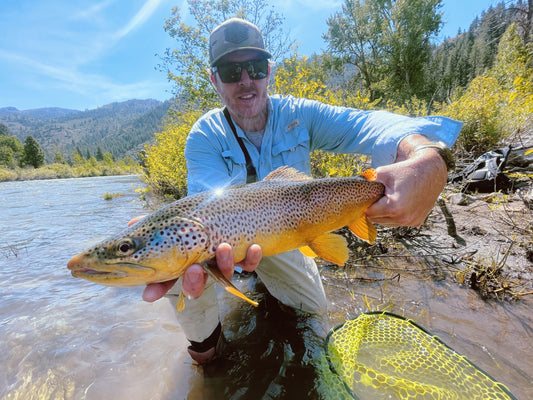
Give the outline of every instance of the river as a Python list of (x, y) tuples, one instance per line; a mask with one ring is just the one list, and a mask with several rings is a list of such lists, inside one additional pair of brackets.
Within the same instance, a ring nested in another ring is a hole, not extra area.
[[(55, 180), (0, 183), (0, 277), (2, 300), (0, 307), (0, 399), (75, 399), (96, 400), (262, 398), (257, 393), (292, 393), (295, 399), (310, 375), (296, 367), (297, 351), (294, 343), (283, 338), (287, 325), (260, 318), (261, 308), (257, 311), (236, 299), (230, 299), (222, 310), (224, 321), (233, 322), (236, 327), (225, 332), (229, 342), (239, 343), (245, 337), (248, 347), (234, 352), (232, 364), (221, 362), (204, 371), (193, 365), (186, 351), (186, 341), (169, 303), (164, 299), (149, 305), (141, 300), (142, 288), (112, 288), (73, 278), (66, 267), (67, 261), (75, 254), (124, 227), (131, 218), (147, 213), (135, 190), (143, 186), (137, 177), (121, 176)], [(483, 302), (474, 292), (446, 282), (406, 280), (395, 283), (352, 283), (326, 278), (325, 285), (331, 304), (330, 322), (334, 325), (363, 311), (366, 303), (385, 305), (388, 310), (412, 318), (509, 388), (518, 399), (529, 399), (533, 390), (533, 314), (530, 301), (514, 303)], [(263, 342), (253, 342), (253, 331), (263, 333)], [(121, 194), (111, 200), (103, 200), (104, 193)]]
[[(75, 254), (124, 227), (131, 218), (146, 212), (135, 191), (142, 184), (135, 176), (119, 176), (56, 180), (12, 182), (0, 183), (0, 230), (2, 237), (0, 248), (0, 276), (2, 299), (0, 306), (0, 399), (144, 399), (185, 398), (189, 389), (190, 368), (182, 368), (189, 361), (185, 357), (184, 337), (176, 322), (173, 310), (165, 300), (151, 304), (141, 301), (142, 288), (110, 288), (73, 278), (66, 266), (67, 261)], [(104, 193), (122, 194), (110, 200), (103, 200)]]

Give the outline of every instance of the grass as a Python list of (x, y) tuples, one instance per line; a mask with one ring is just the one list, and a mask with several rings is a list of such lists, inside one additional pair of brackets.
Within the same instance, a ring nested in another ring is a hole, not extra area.
[(103, 198), (103, 199), (108, 201), (113, 199), (116, 198), (124, 196), (123, 194), (119, 193), (113, 193), (107, 192), (102, 196)]
[(65, 164), (48, 164), (38, 168), (21, 168), (9, 169), (0, 167), (0, 182), (11, 181), (53, 179), (76, 178), (83, 177), (104, 176), (121, 175), (140, 174), (141, 170), (139, 166), (121, 165), (111, 165), (97, 164), (93, 166), (72, 166)]

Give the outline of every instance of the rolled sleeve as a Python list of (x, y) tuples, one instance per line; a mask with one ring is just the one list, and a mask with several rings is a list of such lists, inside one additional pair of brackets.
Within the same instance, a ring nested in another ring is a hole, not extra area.
[(442, 116), (436, 116), (413, 118), (405, 117), (387, 113), (382, 122), (382, 131), (377, 137), (371, 152), (372, 158), (372, 166), (375, 167), (390, 164), (396, 160), (397, 148), (402, 139), (412, 134), (420, 134), (425, 136), (430, 140), (435, 142), (442, 141), (450, 147), (454, 144), (459, 134), (462, 123)]
[[(318, 149), (332, 152), (348, 154), (355, 153), (370, 155), (372, 159), (372, 167), (389, 164), (395, 161), (398, 145), (402, 139), (409, 135), (417, 133), (426, 136), (433, 141), (443, 141), (450, 147), (456, 140), (462, 125), (460, 122), (441, 116), (420, 117), (415, 118), (380, 110), (375, 111), (361, 110), (337, 106), (333, 106), (315, 101), (290, 97), (273, 97), (273, 103), (279, 111), (281, 121), (287, 114), (292, 119), (297, 118), (298, 122), (305, 126), (309, 133), (311, 151)], [(282, 123), (290, 123), (289, 120)]]

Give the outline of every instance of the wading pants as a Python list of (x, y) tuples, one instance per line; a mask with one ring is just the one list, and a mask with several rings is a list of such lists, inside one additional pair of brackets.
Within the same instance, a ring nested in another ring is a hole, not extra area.
[[(305, 256), (298, 250), (269, 257), (264, 257), (255, 271), (271, 295), (282, 303), (295, 309), (326, 318), (327, 308), (327, 301), (316, 263), (312, 258)], [(209, 277), (204, 293), (199, 298), (190, 300), (185, 297), (185, 307), (183, 311), (177, 313), (178, 320), (188, 340), (200, 343), (209, 338), (218, 326), (220, 321), (218, 303), (214, 281)], [(167, 294), (173, 306), (176, 307), (182, 289), (181, 278)]]

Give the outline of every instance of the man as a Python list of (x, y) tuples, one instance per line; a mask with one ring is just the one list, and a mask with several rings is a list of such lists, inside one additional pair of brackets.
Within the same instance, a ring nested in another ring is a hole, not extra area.
[[(386, 187), (386, 195), (367, 210), (367, 217), (374, 222), (391, 226), (417, 226), (423, 222), (446, 183), (448, 150), (440, 140), (450, 147), (457, 137), (462, 124), (442, 117), (410, 118), (381, 111), (364, 111), (331, 106), (304, 99), (267, 95), (267, 88), (270, 75), (269, 52), (265, 49), (261, 33), (255, 25), (241, 19), (233, 18), (216, 27), (211, 34), (209, 46), (212, 83), (227, 109), (227, 115), (220, 109), (212, 110), (199, 119), (190, 131), (185, 150), (188, 170), (188, 188), (190, 194), (226, 185), (244, 183), (248, 180), (261, 179), (278, 167), (287, 165), (310, 174), (309, 153), (315, 149), (344, 153), (370, 154), (379, 179)], [(154, 301), (170, 290), (169, 295), (174, 304), (182, 291), (186, 295), (185, 308), (177, 317), (190, 343), (189, 354), (199, 363), (209, 362), (215, 355), (216, 346), (221, 330), (214, 284), (200, 265), (191, 265), (177, 284), (173, 281), (148, 286), (142, 297), (147, 301)], [(262, 259), (260, 246), (252, 244), (245, 260), (236, 260), (245, 271), (255, 271), (270, 293), (283, 304), (315, 315), (326, 315), (327, 303), (317, 267), (313, 260), (296, 251)], [(221, 243), (216, 252), (217, 266), (228, 279), (232, 277), (235, 265), (231, 246)]]

